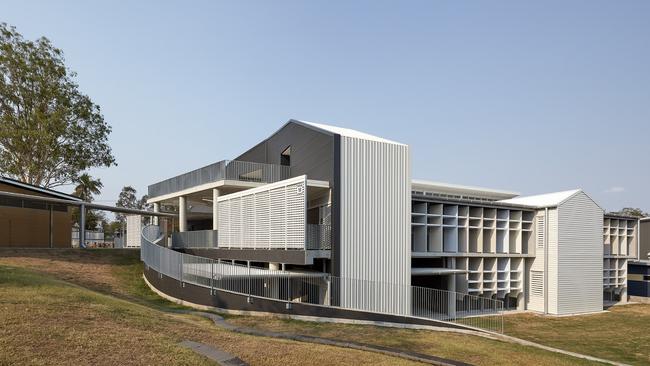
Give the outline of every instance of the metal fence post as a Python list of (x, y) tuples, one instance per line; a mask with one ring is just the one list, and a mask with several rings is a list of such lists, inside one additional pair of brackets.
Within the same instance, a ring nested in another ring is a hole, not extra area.
[(252, 303), (251, 294), (251, 268), (250, 261), (247, 261), (247, 273), (248, 271), (247, 280), (247, 291), (249, 296), (248, 297), (248, 303)]
[(181, 287), (185, 287), (184, 283), (183, 266), (184, 258), (184, 254), (180, 254), (180, 262), (179, 260), (180, 271), (179, 269), (180, 277)]

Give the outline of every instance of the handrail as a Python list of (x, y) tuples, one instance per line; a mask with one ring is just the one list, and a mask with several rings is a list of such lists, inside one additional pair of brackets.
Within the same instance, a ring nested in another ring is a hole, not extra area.
[(148, 197), (152, 198), (194, 187), (203, 184), (215, 182), (221, 180), (232, 180), (249, 182), (268, 183), (280, 181), (290, 177), (290, 167), (281, 165), (233, 160), (224, 160), (206, 166), (162, 181), (148, 186)]
[(303, 303), (408, 317), (421, 318), (454, 323), (468, 327), (503, 333), (503, 301), (462, 293), (408, 285), (385, 283), (332, 276), (325, 273), (313, 272), (296, 272), (276, 271), (264, 268), (231, 264), (223, 261), (181, 253), (155, 244), (144, 236), (144, 229), (141, 251), (141, 259), (149, 267), (160, 273), (185, 283), (189, 283), (208, 288), (213, 292), (219, 290), (291, 303)]

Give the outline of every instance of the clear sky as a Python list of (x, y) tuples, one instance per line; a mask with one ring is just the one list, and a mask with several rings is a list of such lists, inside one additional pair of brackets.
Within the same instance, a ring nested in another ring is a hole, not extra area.
[(81, 89), (100, 105), (107, 122), (114, 128), (110, 139), (119, 167), (91, 171), (106, 184), (100, 200), (112, 204), (123, 185), (132, 185), (144, 194), (148, 184), (223, 159), (232, 158), (272, 133), (290, 118), (326, 123), (360, 130), (411, 145), (413, 178), (514, 190), (526, 195), (581, 187), (608, 211), (634, 205), (650, 211), (650, 1), (339, 1), (194, 1), (188, 2), (136, 1), (24, 1), (4, 1), (0, 8), (0, 20), (15, 26), (27, 38), (46, 36), (65, 52), (68, 66), (77, 73)]

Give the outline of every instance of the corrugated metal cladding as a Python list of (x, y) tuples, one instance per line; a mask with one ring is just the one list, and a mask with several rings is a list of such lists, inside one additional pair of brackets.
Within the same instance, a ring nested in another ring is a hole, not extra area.
[[(341, 168), (340, 199), (341, 224), (340, 241), (340, 273), (341, 277), (403, 285), (410, 285), (410, 262), (411, 258), (410, 231), (411, 196), (410, 187), (410, 165), (409, 148), (405, 145), (384, 142), (370, 141), (356, 138), (341, 136), (341, 147), (340, 164)], [(380, 303), (380, 308), (402, 310), (409, 308), (410, 299), (407, 292), (403, 296), (377, 297), (376, 301)]]
[(580, 192), (559, 206), (559, 247), (558, 270), (559, 274), (558, 289), (559, 294), (558, 303), (558, 314), (566, 314), (601, 311), (603, 304), (603, 293), (602, 289), (603, 265), (602, 255), (603, 210), (597, 205), (584, 193)]
[(547, 230), (547, 236), (548, 254), (546, 266), (547, 270), (546, 282), (547, 308), (548, 313), (554, 314), (558, 314), (558, 298), (559, 294), (558, 287), (558, 278), (559, 274), (558, 265), (559, 246), (558, 225), (558, 218), (559, 214), (557, 209), (548, 209)]
[(219, 218), (218, 233), (218, 248), (269, 249), (305, 249), (306, 208), (306, 175), (220, 197), (218, 201)]
[(237, 160), (275, 164), (280, 164), (281, 153), (290, 146), (291, 150), (291, 176), (307, 175), (309, 179), (324, 180), (333, 183), (333, 136), (295, 123), (290, 122), (267, 139), (236, 158)]

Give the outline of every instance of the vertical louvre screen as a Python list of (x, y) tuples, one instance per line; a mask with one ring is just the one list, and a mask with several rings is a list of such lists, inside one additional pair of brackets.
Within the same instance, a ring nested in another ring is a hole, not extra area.
[(219, 219), (218, 232), (218, 246), (224, 248), (257, 249), (305, 249), (306, 209), (306, 177), (302, 176), (237, 193), (220, 197), (218, 203)]
[(537, 216), (537, 230), (536, 237), (537, 245), (536, 243), (537, 248), (544, 248), (545, 234), (545, 224), (546, 226), (545, 220), (545, 216)]
[(538, 296), (543, 296), (544, 292), (543, 290), (544, 288), (544, 273), (541, 271), (531, 271), (531, 284), (530, 289), (531, 295)]

